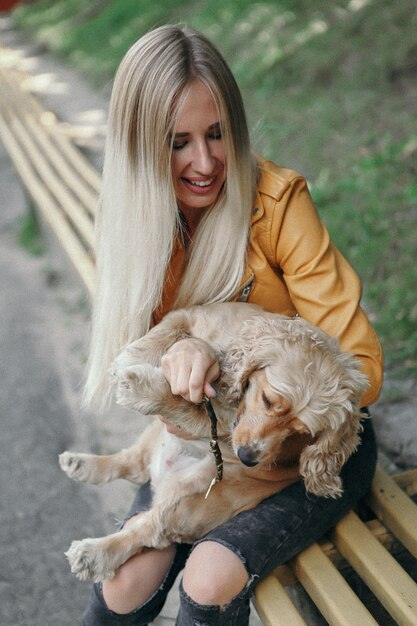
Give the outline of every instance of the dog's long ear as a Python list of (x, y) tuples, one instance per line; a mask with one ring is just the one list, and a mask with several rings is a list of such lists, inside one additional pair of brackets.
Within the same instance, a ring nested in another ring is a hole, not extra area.
[(337, 430), (325, 429), (319, 434), (314, 444), (308, 445), (303, 451), (300, 458), (300, 472), (303, 477), (307, 491), (319, 496), (336, 498), (342, 495), (343, 491), (342, 481), (339, 475), (341, 468), (350, 456), (356, 449), (360, 440), (358, 434), (362, 428), (358, 414), (349, 416)]
[(345, 370), (339, 379), (337, 387), (334, 391), (334, 399), (329, 405), (325, 421), (316, 438), (315, 442), (304, 449), (300, 458), (300, 472), (304, 479), (307, 491), (320, 496), (337, 498), (343, 493), (343, 486), (339, 474), (342, 467), (349, 457), (356, 449), (360, 441), (358, 433), (362, 430), (361, 420), (365, 417), (360, 410), (360, 401), (364, 391), (369, 386), (365, 375), (357, 369), (357, 364), (350, 355), (342, 354), (337, 357), (345, 366)]
[(232, 343), (220, 357), (221, 380), (218, 389), (225, 400), (234, 403), (239, 402), (244, 393), (247, 382), (252, 372), (265, 366), (271, 359), (271, 345), (273, 345), (274, 332), (271, 333), (271, 324), (277, 324), (276, 315), (270, 320), (270, 313), (262, 316), (256, 315), (245, 321), (236, 334)]
[(249, 354), (240, 346), (234, 346), (228, 349), (227, 353), (220, 355), (220, 364), (221, 376), (217, 385), (217, 389), (222, 398), (227, 402), (233, 405), (238, 403), (244, 394), (250, 374), (256, 369), (256, 365), (253, 364)]

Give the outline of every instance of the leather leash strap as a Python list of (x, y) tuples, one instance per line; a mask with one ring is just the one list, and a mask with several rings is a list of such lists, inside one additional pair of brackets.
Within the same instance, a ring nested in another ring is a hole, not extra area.
[(208, 415), (210, 419), (211, 429), (210, 447), (214, 457), (216, 465), (216, 474), (211, 483), (205, 496), (207, 498), (213, 486), (218, 482), (222, 480), (223, 474), (223, 461), (221, 451), (218, 443), (217, 422), (217, 418), (211, 402), (209, 398), (206, 395), (203, 400)]

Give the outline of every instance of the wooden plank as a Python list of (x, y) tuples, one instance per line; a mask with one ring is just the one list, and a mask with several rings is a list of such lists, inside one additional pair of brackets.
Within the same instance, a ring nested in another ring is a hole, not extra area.
[(271, 576), (275, 576), (284, 588), (285, 587), (297, 584), (298, 580), (295, 575), (293, 571), (286, 562), (285, 563), (276, 567), (270, 574)]
[(392, 616), (400, 625), (417, 626), (417, 586), (390, 554), (386, 551), (354, 513), (350, 511), (337, 525), (332, 534), (332, 539), (339, 550), (369, 587)]
[(33, 115), (26, 113), (24, 120), (25, 126), (35, 139), (41, 149), (42, 153), (48, 157), (49, 161), (58, 172), (60, 177), (66, 184), (70, 188), (72, 193), (78, 197), (82, 204), (91, 216), (95, 215), (97, 211), (98, 198), (97, 194), (90, 191), (80, 176), (71, 169), (68, 162), (52, 142), (50, 137), (46, 130), (40, 126), (38, 122)]
[(300, 582), (329, 624), (333, 626), (350, 626), (355, 623), (364, 626), (377, 626), (377, 623), (369, 612), (360, 601), (337, 569), (326, 556), (318, 544), (313, 544), (294, 558), (292, 562), (292, 566)]
[[(83, 177), (98, 196), (101, 191), (101, 177), (99, 173), (83, 155), (78, 153), (77, 148), (68, 139), (66, 135), (62, 133), (57, 125), (49, 127), (50, 133), (53, 137), (55, 142), (59, 147), (61, 151)], [(96, 207), (93, 214), (95, 215), (96, 211)]]
[(368, 499), (369, 504), (378, 517), (393, 533), (406, 548), (417, 558), (417, 506), (400, 488), (391, 477), (387, 475), (379, 468), (377, 468)]
[[(324, 554), (338, 570), (342, 570), (351, 567), (347, 560), (339, 552), (333, 542), (326, 538), (317, 542)], [(374, 519), (364, 522), (366, 526), (377, 540), (388, 550), (392, 549), (394, 542), (394, 536), (383, 526), (379, 520)], [(273, 573), (278, 579), (284, 587), (296, 584), (298, 581), (296, 576), (292, 569), (287, 564), (283, 564), (274, 569)]]
[(254, 603), (257, 611), (263, 623), (267, 626), (306, 626), (306, 623), (292, 602), (284, 588), (274, 576), (271, 575), (258, 583), (255, 589), (255, 599)]
[(46, 186), (57, 199), (68, 218), (73, 224), (75, 228), (79, 233), (80, 239), (84, 240), (90, 248), (92, 253), (94, 249), (94, 229), (91, 220), (86, 214), (81, 205), (68, 191), (62, 183), (62, 180), (58, 177), (41, 151), (37, 148), (32, 139), (25, 130), (20, 120), (16, 116), (12, 116), (8, 123), (12, 126), (14, 135), (18, 138), (24, 151), (26, 160), (30, 157), (33, 169), (36, 170)]
[(33, 199), (58, 238), (64, 249), (80, 275), (89, 293), (94, 297), (95, 287), (95, 268), (93, 262), (66, 221), (62, 213), (46, 188), (42, 185), (32, 169), (24, 153), (8, 127), (2, 114), (0, 112), (0, 136), (11, 158), (18, 173)]
[(393, 478), (398, 485), (407, 495), (412, 496), (417, 494), (417, 469), (412, 469), (406, 471), (399, 474), (394, 475)]
[[(91, 188), (94, 198), (100, 193), (101, 185), (101, 179), (100, 175), (87, 158), (79, 151), (62, 131), (59, 129), (58, 122), (54, 113), (43, 109), (38, 101), (27, 89), (23, 88), (21, 84), (23, 79), (18, 79), (15, 72), (0, 68), (0, 75), (2, 82), (2, 93), (1, 93), (3, 100), (7, 97), (12, 106), (19, 106), (22, 111), (35, 116), (39, 125), (46, 133), (56, 145), (58, 150), (64, 155), (67, 161), (79, 175), (82, 186), (89, 192)], [(94, 215), (96, 206), (92, 206)]]

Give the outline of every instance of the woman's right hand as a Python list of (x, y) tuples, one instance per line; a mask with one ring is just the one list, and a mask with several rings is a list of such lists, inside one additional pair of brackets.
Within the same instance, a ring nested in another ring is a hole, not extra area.
[(155, 416), (166, 426), (168, 433), (172, 434), (182, 439), (189, 440), (197, 438), (186, 431), (176, 426), (170, 421), (162, 415)]

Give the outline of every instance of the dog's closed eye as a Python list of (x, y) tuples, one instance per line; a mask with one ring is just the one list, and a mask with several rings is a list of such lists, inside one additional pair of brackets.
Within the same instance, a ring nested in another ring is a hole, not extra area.
[(271, 408), (273, 405), (272, 401), (271, 400), (270, 401), (263, 390), (262, 395), (262, 399), (264, 404), (266, 408), (267, 409), (271, 409)]
[(243, 394), (247, 391), (250, 384), (250, 380), (251, 379), (247, 378), (243, 380), (242, 381), (241, 386), (242, 394)]

